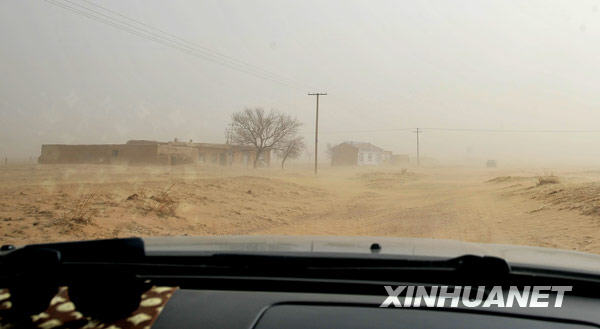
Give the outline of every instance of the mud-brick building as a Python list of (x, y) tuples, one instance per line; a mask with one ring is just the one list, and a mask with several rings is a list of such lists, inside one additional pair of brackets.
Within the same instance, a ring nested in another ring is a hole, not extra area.
[[(103, 144), (81, 145), (49, 144), (42, 145), (41, 154), (38, 161), (43, 164), (116, 164), (139, 165), (159, 165), (200, 164), (226, 166), (252, 166), (256, 153), (253, 147), (237, 145), (182, 142), (175, 141), (171, 142), (162, 142), (143, 140), (131, 140), (124, 144)], [(270, 152), (264, 152), (259, 158), (261, 165), (270, 165)]]
[[(202, 164), (226, 166), (240, 166), (245, 167), (253, 165), (256, 155), (256, 151), (254, 147), (250, 146), (226, 144), (198, 143), (193, 144), (198, 150), (198, 162)], [(270, 163), (270, 150), (262, 153), (259, 157), (259, 165), (264, 166), (268, 166)]]
[(193, 163), (197, 157), (197, 150), (192, 147), (177, 145), (167, 143), (132, 141), (125, 144), (103, 144), (81, 145), (49, 144), (42, 145), (41, 152), (38, 162), (44, 164), (128, 164), (133, 165), (138, 164), (171, 165)]

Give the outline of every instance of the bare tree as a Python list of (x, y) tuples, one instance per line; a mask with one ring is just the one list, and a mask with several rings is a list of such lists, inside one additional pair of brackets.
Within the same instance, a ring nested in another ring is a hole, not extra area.
[(241, 112), (232, 114), (232, 130), (231, 137), (233, 144), (250, 145), (254, 147), (256, 152), (253, 165), (256, 169), (260, 156), (272, 149), (276, 150), (279, 149), (284, 141), (296, 135), (301, 123), (296, 119), (286, 114), (274, 111), (267, 113), (262, 108), (246, 109)]
[(303, 137), (297, 136), (289, 139), (284, 140), (276, 151), (276, 153), (281, 159), (281, 166), (283, 170), (285, 162), (288, 158), (291, 159), (298, 158), (301, 154), (305, 147), (304, 140), (303, 142)]

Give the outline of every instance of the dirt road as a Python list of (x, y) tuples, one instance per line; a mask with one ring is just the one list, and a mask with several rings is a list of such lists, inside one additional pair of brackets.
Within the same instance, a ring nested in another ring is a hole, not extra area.
[[(337, 185), (323, 184), (322, 188), (333, 188), (336, 198), (328, 199), (330, 211), (322, 211), (303, 219), (299, 219), (293, 222), (258, 230), (252, 233), (283, 234), (371, 235), (376, 236), (399, 236), (456, 239), (467, 241), (532, 245), (600, 252), (600, 217), (584, 215), (575, 210), (564, 210), (536, 198), (548, 189), (543, 186), (537, 186), (537, 176), (517, 176), (504, 182), (487, 182), (499, 173), (453, 168), (418, 170), (416, 176), (392, 188), (373, 185), (366, 188), (355, 186), (339, 190)], [(552, 186), (553, 191), (559, 186)]]
[(0, 231), (2, 243), (18, 244), (49, 241), (132, 236), (242, 234), (359, 235), (441, 238), (471, 241), (546, 246), (600, 253), (600, 185), (594, 183), (600, 179), (600, 172), (562, 171), (554, 184), (540, 184), (535, 170), (485, 170), (477, 168), (376, 168), (340, 170), (325, 167), (317, 178), (304, 168), (285, 170), (229, 170), (194, 167), (168, 168), (141, 168), (86, 166), (17, 166), (5, 168), (0, 175)]

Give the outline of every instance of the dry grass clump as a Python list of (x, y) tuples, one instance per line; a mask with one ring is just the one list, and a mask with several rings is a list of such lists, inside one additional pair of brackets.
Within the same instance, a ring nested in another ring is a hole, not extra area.
[(137, 192), (127, 197), (127, 201), (139, 201), (141, 204), (138, 208), (142, 210), (146, 213), (153, 213), (161, 217), (175, 216), (178, 203), (171, 195), (170, 192), (175, 184), (173, 184), (168, 187), (148, 197), (146, 191), (142, 189)]
[(94, 212), (94, 210), (91, 206), (92, 202), (96, 197), (96, 192), (91, 192), (93, 193), (85, 194), (76, 199), (73, 206), (69, 208), (64, 212), (62, 217), (63, 221), (72, 222), (79, 224), (87, 224), (91, 223)]
[(551, 184), (557, 184), (561, 182), (557, 176), (550, 175), (552, 176), (542, 176), (538, 177), (538, 181), (536, 185), (539, 186)]
[(148, 204), (151, 211), (161, 216), (175, 216), (175, 211), (177, 207), (177, 203), (169, 194), (170, 191), (175, 184), (172, 184), (171, 186), (155, 195), (153, 195), (148, 199), (150, 200)]
[(93, 218), (97, 211), (97, 210), (92, 207), (93, 200), (94, 201), (98, 195), (94, 192), (88, 194), (84, 194), (73, 200), (73, 202), (70, 207), (68, 206), (64, 207), (65, 211), (59, 217), (55, 218), (48, 223), (48, 227), (59, 227), (59, 234), (72, 234), (76, 232), (81, 232), (83, 228), (88, 225), (93, 225)]

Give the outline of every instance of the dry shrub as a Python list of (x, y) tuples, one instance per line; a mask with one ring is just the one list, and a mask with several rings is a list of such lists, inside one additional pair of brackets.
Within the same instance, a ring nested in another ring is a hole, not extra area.
[(175, 216), (175, 212), (178, 204), (171, 196), (169, 193), (175, 184), (172, 185), (160, 192), (155, 195), (150, 196), (146, 201), (145, 209), (149, 212), (153, 212), (160, 216)]
[(64, 212), (62, 220), (69, 222), (74, 222), (80, 224), (90, 224), (95, 210), (91, 208), (91, 204), (96, 196), (96, 192), (91, 192), (93, 193), (85, 194), (76, 199), (74, 204), (71, 208)]
[(545, 185), (550, 184), (556, 184), (560, 183), (559, 178), (556, 176), (539, 176), (538, 179), (537, 186)]

